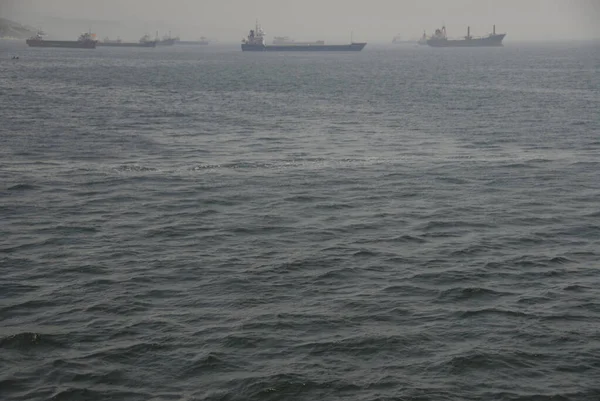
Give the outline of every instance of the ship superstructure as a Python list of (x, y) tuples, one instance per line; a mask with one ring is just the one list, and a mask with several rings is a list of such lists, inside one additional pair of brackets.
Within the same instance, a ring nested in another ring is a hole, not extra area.
[[(163, 36), (163, 38), (159, 40), (158, 38), (155, 43), (159, 46), (173, 46), (179, 39), (179, 37), (173, 37), (172, 38), (171, 33), (169, 30), (169, 33)], [(158, 32), (157, 34), (157, 39), (158, 37)]]

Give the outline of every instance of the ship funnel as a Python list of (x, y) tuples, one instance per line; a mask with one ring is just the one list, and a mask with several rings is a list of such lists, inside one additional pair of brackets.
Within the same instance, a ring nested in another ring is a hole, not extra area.
[(470, 37), (470, 25), (468, 28), (467, 35), (468, 40)]
[(493, 25), (493, 35), (497, 34), (496, 33), (496, 25)]

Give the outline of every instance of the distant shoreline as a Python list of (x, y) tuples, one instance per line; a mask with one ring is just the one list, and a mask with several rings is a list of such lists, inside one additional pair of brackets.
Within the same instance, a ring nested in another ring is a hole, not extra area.
[(25, 39), (35, 34), (37, 32), (34, 28), (26, 26), (15, 21), (3, 18), (0, 18), (0, 39), (16, 40), (20, 40)]

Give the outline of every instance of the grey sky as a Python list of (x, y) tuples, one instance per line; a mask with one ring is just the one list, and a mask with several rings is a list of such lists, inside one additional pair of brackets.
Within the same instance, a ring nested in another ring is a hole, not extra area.
[[(406, 38), (419, 36), (425, 28), (429, 33), (445, 22), (450, 36), (463, 36), (467, 25), (471, 26), (473, 35), (487, 34), (495, 23), (499, 31), (508, 32), (507, 40), (520, 40), (600, 38), (600, 30), (597, 25), (600, 17), (600, 0), (370, 0), (228, 0), (0, 0), (0, 16), (18, 17), (22, 22), (51, 25), (45, 30), (62, 29), (62, 34), (69, 26), (56, 20), (46, 20), (45, 16), (86, 19), (90, 28), (101, 36), (119, 36), (129, 37), (149, 32), (170, 30), (192, 40), (202, 35), (229, 41), (242, 39), (257, 17), (269, 35), (288, 35), (298, 39), (348, 40), (350, 31), (354, 31), (355, 39), (369, 41), (389, 41), (397, 32)], [(111, 25), (107, 21), (117, 22)]]

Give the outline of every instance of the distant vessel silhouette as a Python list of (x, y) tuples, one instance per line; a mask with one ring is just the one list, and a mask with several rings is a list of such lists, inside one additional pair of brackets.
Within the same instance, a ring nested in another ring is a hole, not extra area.
[(207, 45), (211, 44), (209, 39), (205, 37), (201, 37), (200, 40), (194, 41), (186, 41), (180, 40), (178, 37), (175, 43), (177, 45)]
[(102, 42), (98, 42), (96, 46), (107, 47), (156, 47), (157, 41), (151, 39), (149, 35), (145, 35), (137, 42), (124, 42), (120, 39), (112, 40), (105, 38)]
[(427, 44), (432, 47), (498, 47), (503, 46), (502, 41), (506, 35), (505, 33), (499, 34), (496, 33), (496, 27), (494, 24), (493, 28), (493, 32), (487, 36), (483, 37), (473, 37), (470, 33), (470, 27), (468, 27), (466, 36), (462, 39), (448, 39), (445, 25), (441, 29), (437, 29), (432, 37), (427, 40)]
[(173, 37), (172, 38), (171, 33), (170, 30), (168, 34), (163, 36), (163, 38), (159, 40), (158, 37), (158, 33), (157, 31), (157, 36), (156, 45), (159, 46), (173, 46), (179, 39), (179, 37)]
[(78, 40), (74, 41), (66, 41), (44, 40), (44, 33), (40, 31), (34, 36), (26, 40), (27, 45), (31, 47), (44, 47), (67, 48), (94, 49), (96, 48), (98, 42), (95, 38), (96, 35), (91, 33), (84, 33), (79, 36)]
[(365, 47), (367, 43), (356, 43), (351, 40), (351, 44), (339, 45), (311, 44), (291, 44), (269, 45), (265, 45), (265, 33), (257, 22), (254, 30), (250, 30), (247, 38), (243, 39), (241, 46), (242, 51), (324, 51), (360, 51)]

